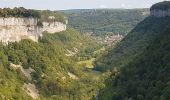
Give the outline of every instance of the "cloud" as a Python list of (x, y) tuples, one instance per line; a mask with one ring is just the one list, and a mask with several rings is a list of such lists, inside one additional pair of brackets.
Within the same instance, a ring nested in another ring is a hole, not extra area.
[(132, 5), (128, 4), (121, 4), (121, 8), (133, 8)]
[(107, 5), (100, 5), (99, 8), (107, 8)]

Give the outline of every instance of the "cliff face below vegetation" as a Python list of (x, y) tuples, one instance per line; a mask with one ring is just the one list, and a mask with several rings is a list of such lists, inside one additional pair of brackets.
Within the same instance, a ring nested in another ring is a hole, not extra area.
[(38, 41), (38, 38), (43, 35), (42, 34), (43, 31), (47, 31), (49, 33), (54, 33), (66, 30), (66, 24), (64, 24), (60, 22), (42, 22), (42, 26), (38, 26), (38, 19), (34, 18), (20, 18), (10, 17), (8, 18), (0, 18), (0, 41), (4, 42), (2, 43), (15, 42), (15, 41), (17, 42), (21, 40), (22, 39), (30, 39), (34, 41)]
[(151, 10), (151, 16), (160, 17), (166, 17), (170, 16), (170, 8), (166, 10), (156, 9)]
[(43, 30), (41, 31), (48, 31), (46, 32), (51, 33), (60, 32), (66, 30), (66, 25), (60, 22), (54, 22), (52, 23), (46, 22), (41, 23), (43, 24)]
[(166, 17), (170, 16), (170, 1), (162, 1), (164, 2), (160, 2), (153, 5), (150, 9), (151, 15), (157, 17)]

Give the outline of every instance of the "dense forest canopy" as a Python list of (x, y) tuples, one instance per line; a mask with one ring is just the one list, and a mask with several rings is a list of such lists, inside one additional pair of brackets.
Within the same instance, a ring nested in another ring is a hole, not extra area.
[[(65, 24), (66, 24), (66, 20), (67, 20), (65, 16), (64, 18), (64, 15), (58, 11), (42, 10), (40, 11), (39, 11), (41, 16), (40, 19), (42, 21), (52, 22), (57, 21), (61, 22)], [(53, 17), (51, 18), (48, 17)]]
[(40, 18), (41, 15), (40, 14), (38, 11), (29, 9), (26, 9), (22, 7), (18, 8), (16, 7), (12, 9), (10, 8), (2, 8), (4, 9), (0, 8), (0, 17), (33, 17)]
[(148, 17), (136, 26), (122, 41), (115, 46), (110, 48), (103, 56), (96, 59), (96, 69), (105, 71), (109, 69), (113, 69), (115, 67), (119, 68), (119, 67), (123, 66), (128, 63), (136, 56), (142, 52), (148, 46), (150, 42), (154, 40), (166, 27), (170, 25), (169, 20), (169, 18), (161, 18), (161, 19), (153, 17), (149, 16), (151, 17)]
[(159, 10), (166, 10), (170, 9), (170, 1), (165, 1), (158, 3), (152, 6), (151, 9), (152, 10), (156, 9)]
[[(34, 42), (30, 40), (23, 40), (18, 43), (17, 42), (11, 43), (5, 46), (0, 43), (0, 76), (2, 76), (0, 80), (0, 100), (7, 99), (12, 99), (23, 100), (23, 98), (29, 100), (33, 100), (26, 93), (22, 88), (24, 83), (28, 83), (30, 82), (36, 85), (36, 86), (39, 91), (41, 100), (73, 100), (78, 99), (85, 100), (89, 100), (95, 97), (97, 91), (102, 83), (99, 79), (100, 74), (94, 73), (92, 69), (88, 69), (85, 65), (80, 65), (76, 63), (80, 61), (91, 59), (94, 51), (98, 50), (101, 46), (95, 41), (88, 36), (82, 35), (78, 32), (73, 29), (68, 29), (65, 31), (53, 34), (44, 33), (42, 38), (41, 36), (38, 43)], [(31, 74), (32, 80), (28, 80), (19, 69), (12, 68), (10, 65), (12, 63), (17, 65), (21, 64), (25, 70), (31, 68), (36, 71)], [(78, 79), (69, 78), (70, 73)], [(66, 56), (70, 53), (76, 53), (75, 55)]]
[[(119, 74), (116, 73), (118, 72), (113, 72), (111, 78), (107, 80), (107, 84), (106, 88), (102, 91), (100, 96), (101, 96), (99, 100), (123, 100), (127, 98), (133, 100), (170, 100), (170, 83), (169, 85), (170, 79), (170, 62), (169, 64), (170, 56), (170, 31), (169, 29), (170, 25), (167, 25), (169, 26), (163, 28), (163, 29), (159, 34), (154, 40), (154, 41), (150, 42), (146, 49), (144, 49), (142, 53), (138, 55), (120, 70)], [(170, 19), (165, 19), (169, 22)]]
[[(66, 23), (66, 19), (60, 12), (56, 11), (44, 10), (40, 10), (26, 9), (22, 7), (16, 8), (18, 7), (16, 7), (12, 9), (10, 8), (0, 8), (0, 17), (32, 17), (37, 18), (40, 20), (38, 21), (43, 21), (52, 22), (57, 21), (61, 22)], [(49, 18), (50, 16), (54, 18), (51, 19)]]
[(126, 9), (87, 9), (81, 10), (81, 9), (79, 10), (71, 10), (61, 11), (64, 12), (68, 17), (68, 21), (70, 26), (80, 31), (80, 32), (87, 33), (85, 32), (93, 33), (93, 35), (102, 36), (109, 35), (107, 34), (114, 35), (118, 35), (116, 34), (125, 35), (128, 33), (141, 21), (150, 14), (148, 9), (134, 9), (130, 10)]

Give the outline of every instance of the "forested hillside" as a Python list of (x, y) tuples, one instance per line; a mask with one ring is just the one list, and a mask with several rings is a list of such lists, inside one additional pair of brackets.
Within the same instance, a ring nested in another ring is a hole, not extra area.
[(142, 53), (152, 41), (162, 33), (166, 28), (166, 27), (170, 25), (169, 20), (169, 18), (163, 18), (161, 19), (153, 17), (147, 17), (147, 18), (136, 26), (122, 41), (115, 46), (111, 48), (103, 56), (99, 57), (96, 61), (96, 69), (103, 71), (109, 70), (114, 68), (118, 69), (123, 66), (130, 62), (131, 61), (138, 55)]
[[(84, 35), (80, 35), (78, 32), (73, 29), (67, 29), (67, 31), (62, 32), (54, 34), (48, 34), (44, 33), (43, 37), (40, 38), (38, 43), (34, 42), (30, 40), (22, 40), (21, 42), (9, 43), (7, 46), (0, 44), (0, 77), (1, 75), (0, 82), (0, 99), (5, 100), (5, 99), (28, 100), (32, 99), (26, 92), (27, 89), (29, 89), (30, 84), (35, 84), (39, 96), (38, 98), (42, 100), (77, 100), (79, 99), (84, 100), (91, 99), (95, 97), (97, 91), (102, 84), (99, 77), (100, 73), (93, 72), (93, 70), (86, 67), (87, 66), (77, 64), (77, 62), (85, 60), (91, 59), (94, 51), (100, 49), (100, 45), (93, 40), (89, 37)], [(32, 71), (30, 77), (28, 71)], [(25, 89), (23, 86), (25, 83)]]
[[(99, 94), (99, 100), (170, 100), (170, 83), (169, 85), (170, 79), (170, 63), (169, 65), (170, 55), (170, 18), (168, 17), (159, 17), (152, 15), (144, 20), (135, 27), (121, 42), (114, 47), (113, 47), (101, 57), (96, 60), (96, 69), (104, 71), (111, 70), (111, 77), (106, 80), (105, 85), (106, 87), (101, 90)], [(156, 7), (155, 9), (151, 8), (151, 9), (156, 11), (157, 7), (161, 7), (165, 8), (169, 2), (162, 2), (152, 6), (152, 7)], [(160, 13), (158, 11), (154, 13)]]
[[(12, 9), (8, 8), (0, 9), (0, 17), (6, 18), (11, 17), (27, 18), (34, 17), (40, 26), (45, 22), (52, 22), (57, 21), (62, 22), (62, 24), (67, 24), (67, 20), (63, 15), (68, 17), (68, 27), (59, 32), (49, 34), (47, 31), (44, 31), (37, 41), (35, 42), (30, 39), (23, 39), (17, 42), (7, 42), (6, 44), (1, 41), (0, 44), (0, 100), (170, 100), (170, 17), (166, 16), (154, 16), (151, 12), (149, 16), (149, 9), (93, 9), (56, 11), (44, 10), (46, 11), (27, 9), (21, 7)], [(158, 9), (168, 10), (170, 2), (166, 1), (152, 6), (150, 10), (153, 10), (153, 13), (163, 13), (165, 15), (165, 11), (154, 10)], [(49, 23), (50, 31), (56, 27), (59, 27), (58, 24), (51, 28)], [(5, 25), (1, 27), (10, 28)], [(27, 27), (30, 25), (23, 24)], [(105, 43), (109, 41), (109, 45)], [(3, 33), (7, 34), (2, 29)], [(32, 30), (29, 28), (25, 30)], [(15, 30), (13, 28), (10, 32)], [(18, 34), (23, 33), (19, 31)], [(61, 14), (62, 11), (65, 14)]]
[[(159, 29), (160, 30), (158, 33), (154, 33), (157, 35), (152, 35), (152, 37), (156, 37), (154, 40), (149, 42), (148, 45), (141, 54), (139, 54), (132, 60), (121, 69), (120, 72), (113, 72), (111, 77), (112, 78), (107, 80), (107, 86), (104, 90), (99, 93), (101, 93), (99, 98), (101, 98), (98, 100), (123, 100), (127, 99), (134, 100), (170, 100), (170, 71), (170, 62), (169, 64), (170, 56), (170, 27), (169, 23), (167, 23), (166, 22), (166, 26)], [(163, 18), (159, 19), (156, 19), (157, 26), (159, 26), (160, 22), (161, 22), (166, 20), (167, 22), (170, 20), (169, 18)], [(147, 30), (149, 30), (155, 25), (152, 21), (151, 25), (152, 24)]]
[(92, 35), (100, 36), (101, 37), (107, 35), (117, 35), (115, 34), (125, 35), (131, 31), (136, 25), (146, 17), (149, 15), (149, 9), (134, 9), (130, 10), (122, 9), (91, 9), (87, 10), (71, 10), (61, 11), (64, 12), (68, 17), (69, 25), (74, 28), (78, 30), (83, 33), (85, 32), (93, 33)]

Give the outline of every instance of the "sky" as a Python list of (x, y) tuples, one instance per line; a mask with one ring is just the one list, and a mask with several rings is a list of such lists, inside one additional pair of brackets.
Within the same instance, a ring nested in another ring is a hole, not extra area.
[(148, 8), (152, 5), (156, 3), (165, 0), (0, 0), (0, 6), (1, 8), (8, 7), (12, 8), (15, 7), (23, 7), (27, 8), (32, 9), (47, 10), (45, 9), (54, 10), (58, 10), (75, 9), (85, 9), (102, 8), (122, 8), (126, 9), (139, 8)]

